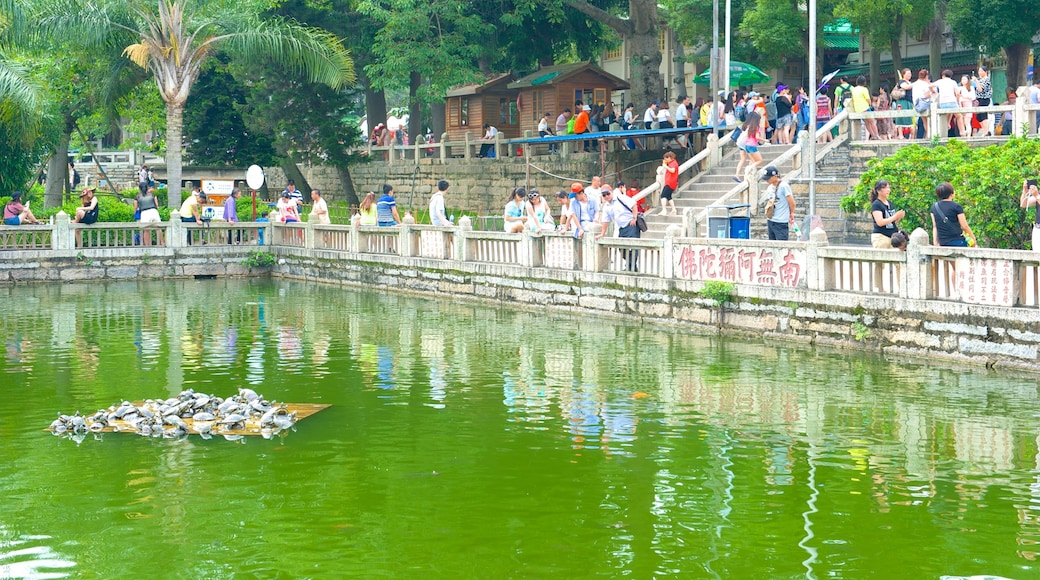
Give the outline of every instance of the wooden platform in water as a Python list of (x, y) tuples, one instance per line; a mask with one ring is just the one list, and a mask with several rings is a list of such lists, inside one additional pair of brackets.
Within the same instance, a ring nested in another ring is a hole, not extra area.
[[(244, 428), (236, 429), (227, 429), (213, 422), (213, 428), (211, 432), (214, 435), (240, 435), (257, 436), (262, 435), (259, 423), (260, 415), (248, 419), (245, 423)], [(332, 406), (328, 404), (284, 403), (290, 413), (295, 412), (298, 422)], [(109, 432), (117, 432), (137, 434), (137, 430), (130, 424), (121, 420), (116, 420), (100, 431), (104, 433)], [(198, 434), (194, 427), (194, 421), (190, 418), (183, 418), (189, 429), (189, 434)], [(143, 401), (134, 401), (134, 406), (143, 406)]]

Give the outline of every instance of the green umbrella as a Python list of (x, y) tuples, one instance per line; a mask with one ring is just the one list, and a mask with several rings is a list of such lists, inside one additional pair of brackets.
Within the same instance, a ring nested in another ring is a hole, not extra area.
[[(769, 81), (771, 77), (755, 66), (750, 64), (737, 61), (730, 61), (730, 86), (748, 86)], [(693, 82), (696, 84), (708, 85), (711, 81), (711, 71), (710, 68), (695, 77)]]

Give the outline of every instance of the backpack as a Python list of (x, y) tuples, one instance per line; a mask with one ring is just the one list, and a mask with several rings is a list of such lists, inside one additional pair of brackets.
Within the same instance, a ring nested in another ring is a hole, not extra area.
[(776, 191), (774, 191), (773, 195), (767, 202), (765, 206), (764, 213), (766, 219), (770, 219), (773, 217), (775, 210), (776, 195)]
[(918, 97), (920, 98), (915, 98), (913, 107), (916, 112), (920, 114), (925, 114), (930, 110), (931, 106), (931, 100), (927, 97)]
[(734, 114), (737, 120), (741, 122), (747, 121), (746, 120), (747, 111), (746, 113), (746, 107), (744, 103), (740, 103), (734, 107)]
[(574, 134), (575, 130), (576, 117), (572, 116), (567, 123), (567, 134)]

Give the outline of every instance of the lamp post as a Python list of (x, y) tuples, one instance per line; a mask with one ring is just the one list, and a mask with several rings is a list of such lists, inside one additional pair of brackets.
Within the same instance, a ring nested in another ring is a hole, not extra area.
[(729, 92), (730, 83), (731, 39), (731, 0), (726, 0), (725, 15), (725, 49), (723, 66), (724, 68), (723, 86), (725, 91)]
[(720, 116), (718, 113), (718, 107), (715, 101), (719, 90), (719, 84), (722, 77), (719, 70), (719, 0), (713, 0), (713, 39), (710, 68), (711, 72), (710, 79), (711, 92), (709, 96), (709, 101), (713, 115), (709, 115), (709, 120), (714, 116), (713, 130), (716, 140), (719, 136), (720, 124)]
[[(808, 161), (809, 201), (810, 231), (811, 229), (811, 218), (815, 213), (815, 167), (816, 145), (816, 115), (817, 111), (816, 100), (819, 88), (812, 90), (809, 106), (809, 128)], [(808, 0), (809, 24), (809, 68), (810, 86), (817, 84), (817, 62), (816, 58), (817, 52), (816, 19), (816, 0)]]

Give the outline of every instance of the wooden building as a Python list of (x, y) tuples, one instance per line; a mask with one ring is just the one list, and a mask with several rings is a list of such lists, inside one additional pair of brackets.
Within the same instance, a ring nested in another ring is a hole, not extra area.
[(496, 127), (502, 134), (503, 138), (512, 138), (521, 137), (517, 104), (518, 90), (507, 88), (512, 79), (512, 74), (504, 73), (491, 78), (483, 84), (472, 84), (460, 86), (448, 91), (446, 97), (446, 130), (449, 141), (462, 141), (466, 132), (470, 133), (472, 139), (479, 140), (484, 136), (483, 125), (488, 123)]
[[(550, 127), (554, 127), (556, 118), (567, 106), (574, 112), (576, 100), (582, 100), (586, 105), (607, 103), (613, 91), (630, 89), (630, 85), (625, 81), (587, 62), (580, 62), (546, 67), (508, 84), (508, 89), (520, 91), (516, 101), (519, 108), (519, 134), (529, 130), (536, 136), (538, 123), (543, 113), (551, 112)], [(622, 103), (616, 103), (615, 110), (620, 114), (624, 109)]]

